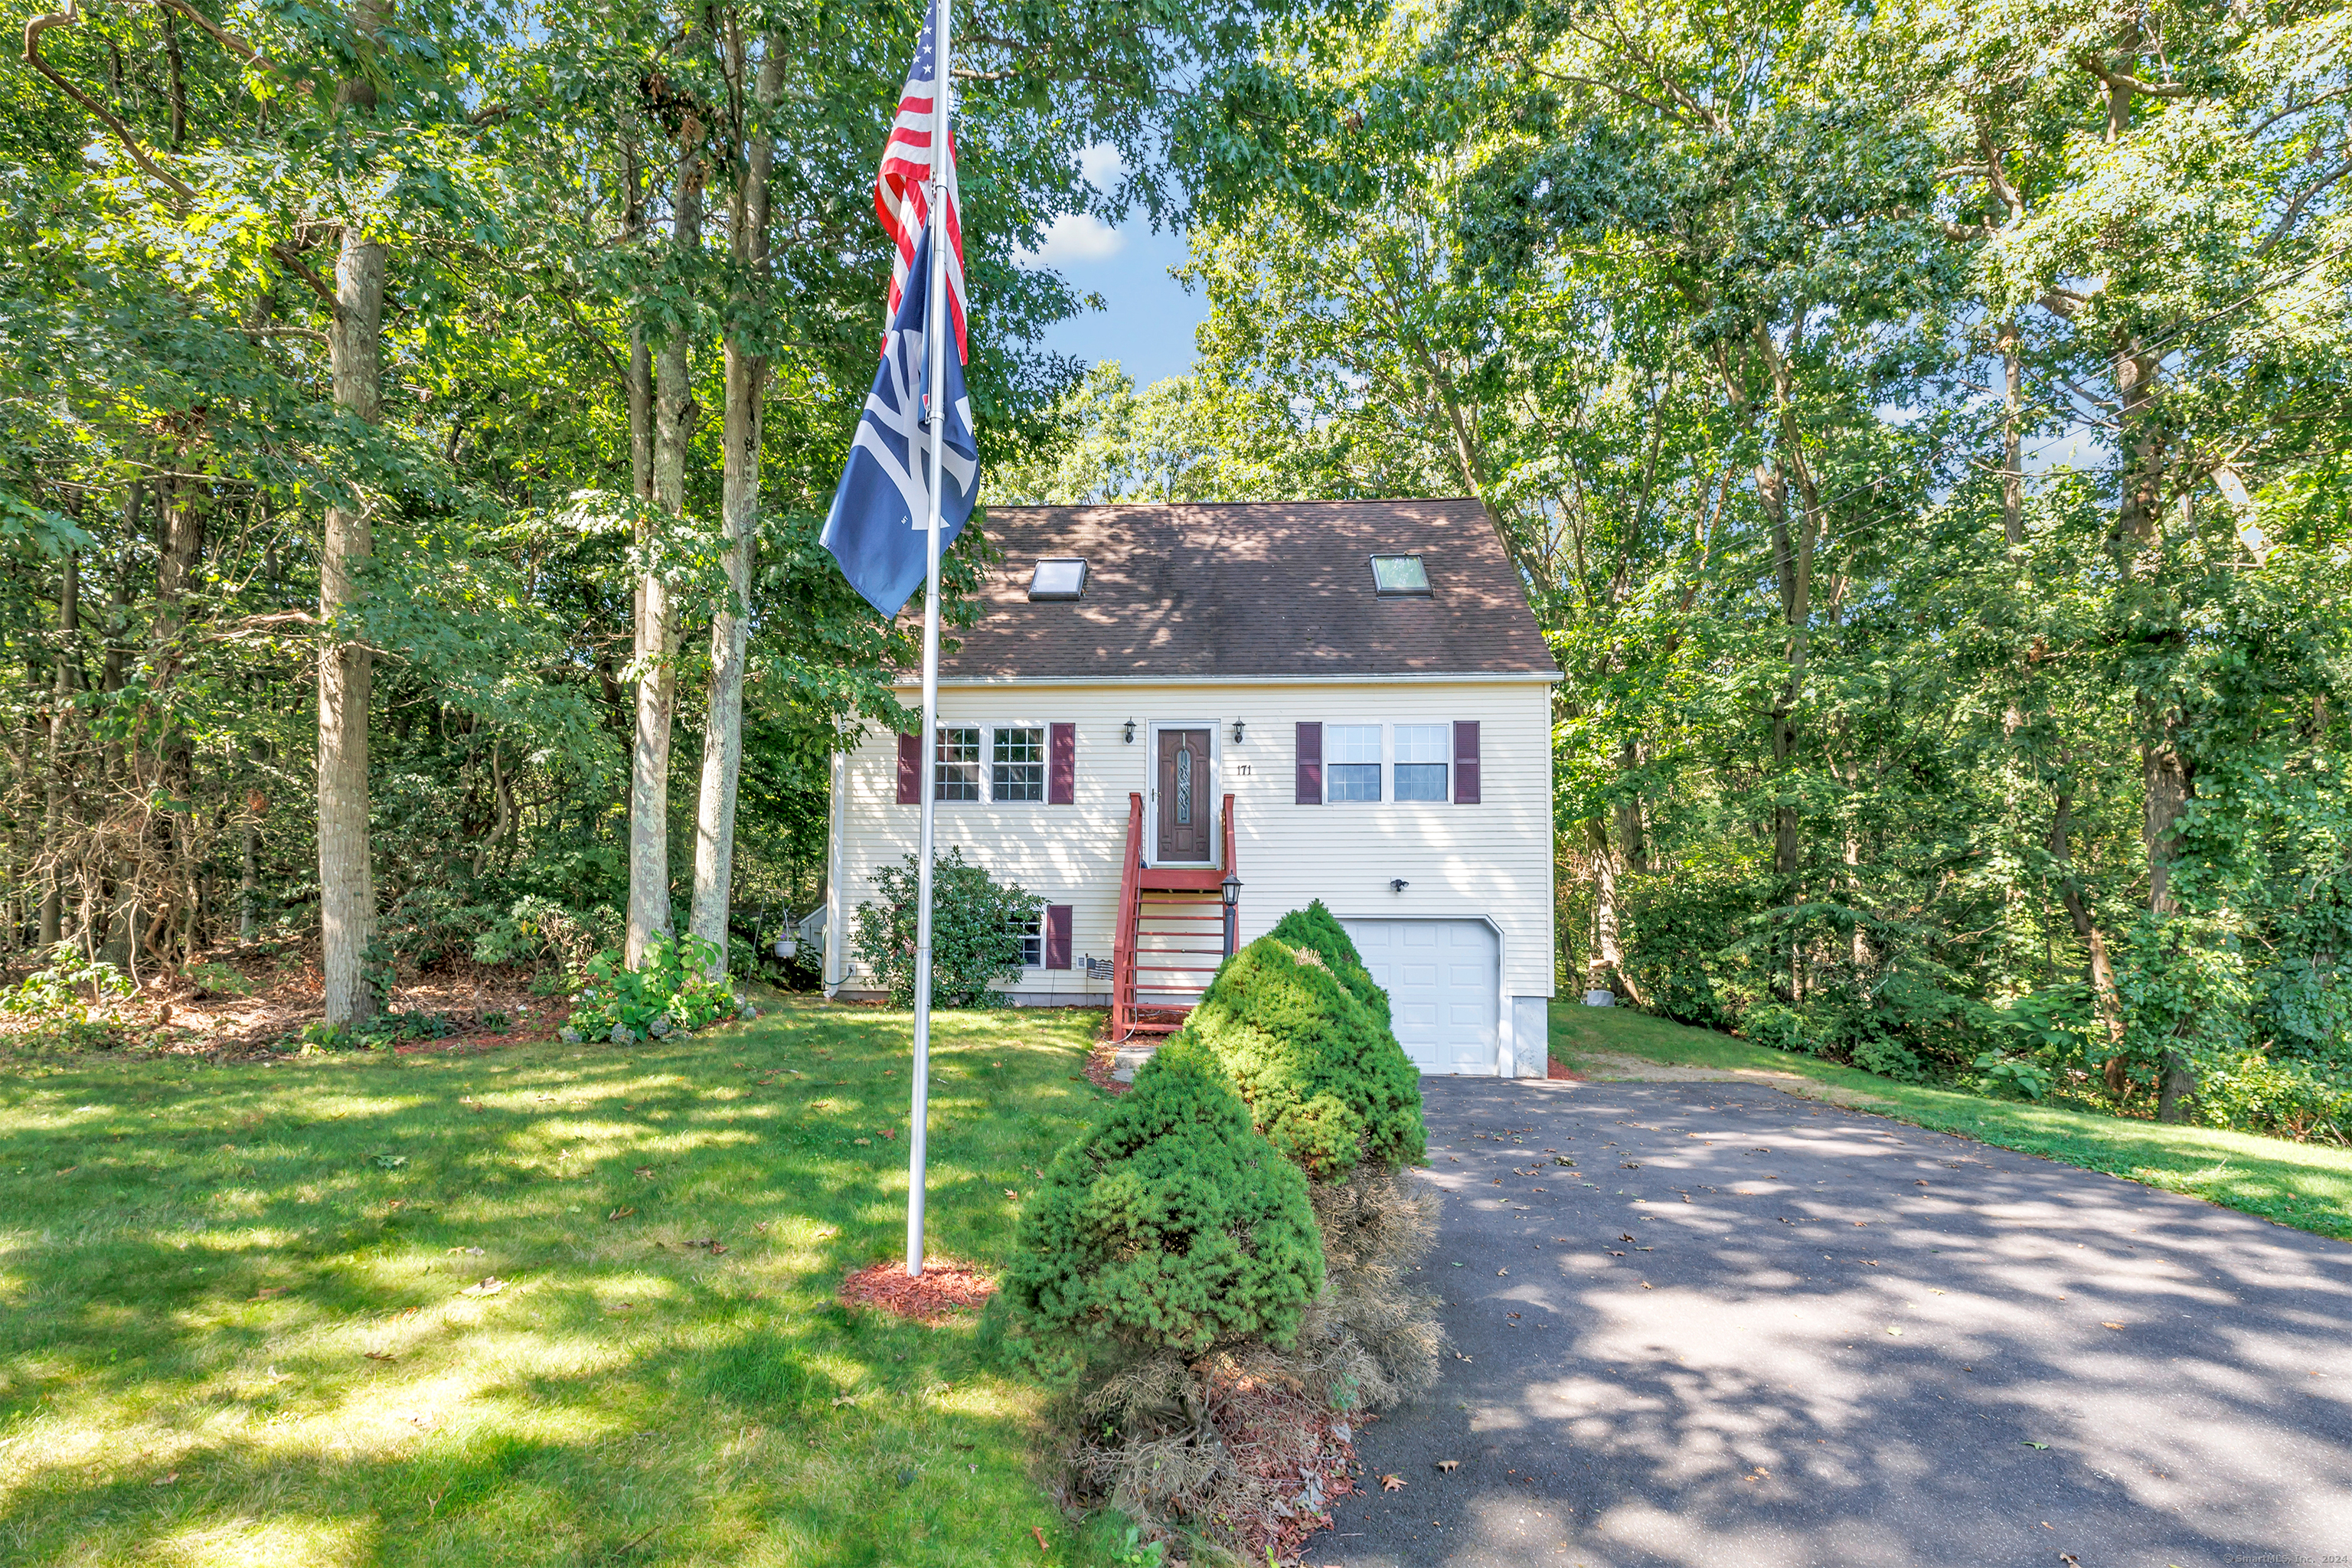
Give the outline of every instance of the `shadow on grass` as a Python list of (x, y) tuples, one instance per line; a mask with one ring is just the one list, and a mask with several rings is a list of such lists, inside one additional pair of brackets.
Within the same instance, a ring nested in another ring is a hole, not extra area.
[[(838, 1307), (838, 1278), (902, 1245), (905, 1189), (906, 1016), (793, 1005), (755, 1024), (654, 1049), (545, 1046), (473, 1055), (219, 1068), (100, 1060), (43, 1064), (0, 1078), (0, 1558), (9, 1562), (562, 1563), (707, 1559), (821, 1563), (982, 1563), (1066, 1531), (1031, 1478), (1032, 1394), (978, 1364), (969, 1320), (929, 1331)], [(1011, 1242), (1017, 1192), (1101, 1103), (1075, 1072), (1095, 1018), (1021, 1013), (942, 1019), (933, 1089), (931, 1234), (937, 1251), (994, 1267)]]

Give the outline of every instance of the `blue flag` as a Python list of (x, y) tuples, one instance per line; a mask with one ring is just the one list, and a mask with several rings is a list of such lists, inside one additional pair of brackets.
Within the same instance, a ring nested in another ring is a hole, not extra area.
[[(821, 538), (852, 585), (885, 616), (894, 616), (925, 581), (929, 473), (929, 431), (924, 425), (929, 363), (924, 313), (930, 279), (930, 236), (927, 226), (917, 246), (914, 260)], [(973, 510), (979, 479), (978, 453), (961, 355), (951, 336), (944, 361), (945, 397), (941, 551), (950, 546)]]

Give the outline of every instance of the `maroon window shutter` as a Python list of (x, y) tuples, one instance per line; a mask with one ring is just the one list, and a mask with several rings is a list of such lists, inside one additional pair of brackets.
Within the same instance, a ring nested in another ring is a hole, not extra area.
[(922, 764), (920, 737), (913, 734), (899, 734), (898, 740), (897, 800), (899, 805), (918, 805), (920, 798), (920, 771)]
[(1045, 905), (1043, 929), (1044, 943), (1044, 967), (1050, 970), (1067, 970), (1071, 968), (1071, 942), (1073, 905)]
[(1480, 804), (1481, 797), (1479, 721), (1458, 721), (1454, 723), (1454, 804)]
[(1296, 779), (1295, 804), (1319, 805), (1323, 803), (1322, 723), (1301, 721), (1296, 727)]
[(1050, 745), (1047, 792), (1047, 805), (1072, 805), (1075, 801), (1075, 725), (1071, 723), (1055, 723), (1050, 726)]

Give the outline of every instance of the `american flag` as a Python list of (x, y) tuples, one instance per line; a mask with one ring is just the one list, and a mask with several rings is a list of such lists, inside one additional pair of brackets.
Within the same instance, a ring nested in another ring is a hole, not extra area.
[[(894, 244), (893, 272), (885, 315), (886, 324), (895, 320), (919, 237), (929, 215), (925, 183), (933, 176), (934, 103), (943, 85), (939, 79), (937, 35), (941, 0), (931, 1), (885, 151), (876, 187), (877, 214)], [(952, 134), (948, 139), (943, 175), (947, 202), (943, 223), (949, 243), (945, 268), (948, 295), (959, 359), (969, 363), (966, 338), (966, 295)]]

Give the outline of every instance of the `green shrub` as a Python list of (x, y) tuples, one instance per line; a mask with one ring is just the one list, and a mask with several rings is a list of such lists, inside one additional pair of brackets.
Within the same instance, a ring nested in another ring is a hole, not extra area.
[(1320, 955), (1346, 988), (1372, 1013), (1381, 1030), (1392, 1029), (1390, 998), (1384, 989), (1373, 980), (1356, 946), (1319, 898), (1304, 909), (1287, 912), (1267, 933), (1294, 946), (1307, 946)]
[(215, 961), (208, 961), (190, 966), (184, 973), (199, 999), (233, 996), (239, 997), (251, 995), (257, 988), (255, 983), (231, 965)]
[(1798, 1053), (1807, 1052), (1809, 1048), (1802, 1016), (1793, 1009), (1780, 1004), (1765, 1004), (1748, 1009), (1741, 1020), (1741, 1034), (1750, 1043), (1766, 1047)]
[[(992, 980), (1018, 980), (1022, 968), (1021, 925), (1039, 917), (1045, 900), (1013, 884), (998, 884), (982, 867), (965, 861), (957, 847), (934, 860), (931, 1002), (941, 1007), (967, 1007), (982, 1003)], [(851, 942), (856, 956), (899, 1007), (911, 1007), (914, 999), (919, 860), (910, 853), (900, 866), (884, 867), (873, 875), (881, 899), (860, 905), (855, 912)]]
[(1138, 1074), (1132, 1089), (1091, 1131), (1061, 1151), (1021, 1220), (1016, 1258), (1003, 1288), (1012, 1310), (1041, 1344), (1073, 1336), (1144, 1352), (1171, 1351), (1191, 1358), (1245, 1339), (1288, 1345), (1323, 1277), (1320, 1244), (1304, 1179), (1251, 1125), (1247, 1110), (1214, 1068), (1189, 1053), (1162, 1049)]
[(110, 1004), (133, 995), (132, 983), (108, 961), (88, 959), (74, 942), (59, 942), (47, 952), (48, 966), (27, 976), (16, 986), (0, 992), (0, 1014), (64, 1024), (85, 1024)]
[(1181, 1029), (1160, 1052), (1197, 1052), (1222, 1068), (1265, 1136), (1314, 1181), (1341, 1180), (1360, 1163), (1383, 1170), (1421, 1162), (1425, 1145), (1418, 1074), (1391, 1034), (1355, 995), (1317, 950), (1270, 935), (1255, 941), (1224, 963)]
[(640, 967), (628, 970), (616, 952), (600, 953), (587, 964), (567, 1027), (589, 1041), (608, 1037), (617, 1026), (635, 1039), (699, 1027), (731, 1015), (739, 1005), (726, 982), (709, 979), (709, 969), (718, 951), (714, 943), (690, 934), (677, 941), (658, 933), (647, 944)]
[(2257, 1051), (2241, 1051), (2206, 1061), (2196, 1090), (2196, 1118), (2206, 1124), (2288, 1138), (2300, 1142), (2320, 1136), (2339, 1142), (2352, 1138), (2352, 1084), (2299, 1060), (2273, 1058)]

